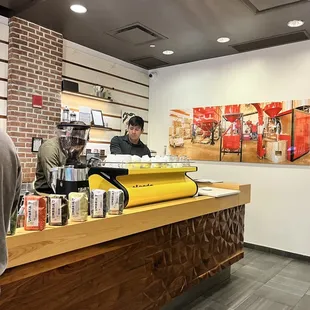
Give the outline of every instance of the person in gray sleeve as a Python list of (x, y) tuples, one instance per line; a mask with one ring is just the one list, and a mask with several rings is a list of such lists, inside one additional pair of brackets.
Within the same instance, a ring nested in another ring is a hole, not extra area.
[(0, 146), (1, 144), (0, 153), (0, 277), (3, 273), (7, 265), (7, 259), (6, 236), (9, 224), (9, 221), (12, 210), (15, 210), (18, 206), (21, 184), (21, 168), (19, 159), (17, 155), (15, 147), (12, 141), (6, 133), (0, 131)]

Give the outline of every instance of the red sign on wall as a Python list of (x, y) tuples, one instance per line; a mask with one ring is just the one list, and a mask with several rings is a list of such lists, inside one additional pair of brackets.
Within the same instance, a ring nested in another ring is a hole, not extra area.
[(42, 96), (38, 95), (32, 95), (32, 104), (33, 108), (42, 108), (43, 104)]

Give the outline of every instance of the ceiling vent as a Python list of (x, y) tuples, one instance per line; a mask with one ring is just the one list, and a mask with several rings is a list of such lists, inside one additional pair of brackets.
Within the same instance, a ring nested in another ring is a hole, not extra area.
[(168, 38), (164, 36), (151, 29), (150, 29), (143, 25), (139, 23), (135, 23), (112, 31), (109, 34), (115, 38), (120, 40), (123, 41), (128, 42), (134, 45), (140, 45), (152, 43), (161, 40), (166, 39)]
[(295, 32), (287, 34), (261, 39), (249, 42), (238, 44), (232, 46), (236, 51), (241, 52), (246, 52), (260, 49), (272, 47), (287, 44), (294, 43), (306, 40), (310, 39), (309, 38), (309, 34), (305, 31), (298, 31), (300, 32)]
[(310, 1), (308, 0), (239, 0), (242, 2), (247, 6), (256, 14), (281, 8), (294, 5), (299, 4)]
[(145, 57), (137, 59), (131, 60), (131, 63), (142, 67), (149, 70), (149, 69), (153, 69), (164, 66), (170, 64), (166, 62), (154, 57), (150, 56), (151, 57)]

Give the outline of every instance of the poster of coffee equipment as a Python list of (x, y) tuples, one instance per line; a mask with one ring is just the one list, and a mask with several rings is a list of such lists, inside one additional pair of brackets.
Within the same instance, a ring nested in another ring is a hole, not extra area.
[(227, 105), (223, 106), (203, 106), (190, 109), (176, 109), (170, 110), (169, 144), (170, 154), (175, 155), (184, 155), (193, 160), (233, 162), (261, 163), (310, 165), (310, 99), (305, 100), (295, 100)]

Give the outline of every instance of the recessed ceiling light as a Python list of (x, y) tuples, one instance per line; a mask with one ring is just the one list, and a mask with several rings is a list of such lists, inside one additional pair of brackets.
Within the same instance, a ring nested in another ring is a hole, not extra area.
[(82, 6), (84, 5), (75, 4), (73, 5), (71, 5), (70, 8), (73, 12), (83, 14), (81, 13), (86, 13), (87, 11), (86, 7)]
[(150, 44), (150, 48), (155, 48), (155, 44)]
[(174, 54), (174, 51), (170, 50), (167, 50), (163, 51), (163, 54), (166, 55), (170, 55)]
[(221, 37), (217, 39), (217, 42), (222, 43), (226, 43), (230, 41), (230, 38), (226, 37)]
[(303, 25), (304, 25), (304, 21), (300, 20), (293, 20), (289, 21), (287, 25), (290, 27), (294, 28), (299, 27)]

